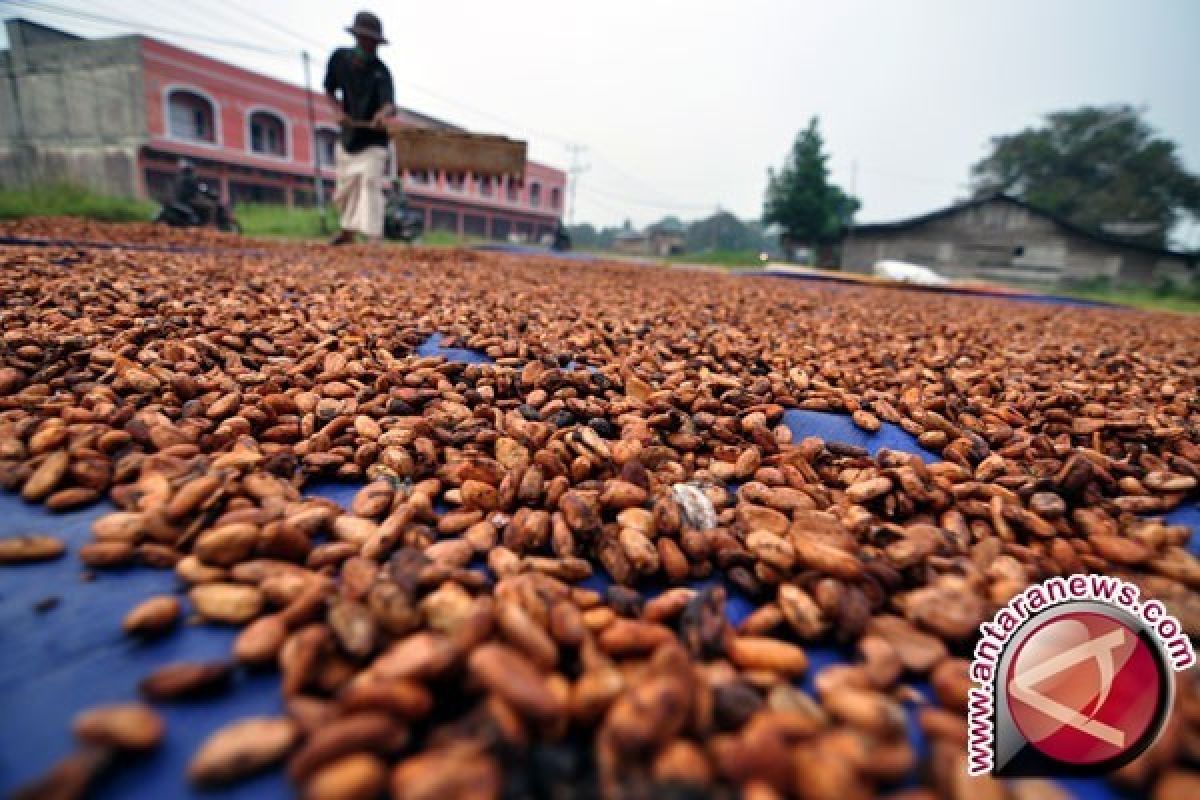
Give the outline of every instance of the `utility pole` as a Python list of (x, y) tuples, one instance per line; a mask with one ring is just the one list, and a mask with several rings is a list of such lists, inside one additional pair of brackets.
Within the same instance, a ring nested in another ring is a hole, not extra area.
[(311, 136), (311, 150), (313, 162), (313, 175), (316, 206), (319, 214), (322, 233), (326, 232), (325, 208), (324, 203), (323, 180), (321, 174), (320, 156), (315, 114), (312, 96), (310, 70), (310, 56), (307, 50), (302, 52), (305, 80), (307, 111), (309, 120)]
[(568, 171), (570, 176), (569, 191), (568, 225), (573, 225), (575, 220), (576, 192), (580, 176), (591, 168), (590, 164), (583, 163), (582, 156), (587, 150), (586, 146), (579, 144), (569, 144), (565, 146), (571, 154), (571, 163)]

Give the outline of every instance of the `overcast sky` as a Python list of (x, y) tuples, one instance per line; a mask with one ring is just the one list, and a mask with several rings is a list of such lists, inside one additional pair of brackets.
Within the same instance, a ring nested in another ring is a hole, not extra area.
[[(640, 225), (670, 213), (692, 219), (720, 206), (745, 217), (759, 217), (768, 166), (781, 163), (795, 134), (813, 114), (820, 117), (835, 180), (862, 199), (861, 221), (890, 220), (934, 209), (965, 195), (969, 166), (983, 155), (989, 137), (1035, 124), (1045, 112), (1088, 104), (1130, 103), (1144, 108), (1152, 125), (1180, 145), (1187, 168), (1200, 172), (1200, 3), (1195, 0), (903, 0), (852, 1), (728, 0), (442, 0), (375, 3), (392, 44), (382, 52), (394, 75), (399, 103), (481, 130), (528, 137), (533, 157), (565, 169), (571, 163), (567, 142), (588, 147), (581, 160), (592, 166), (580, 179), (576, 220), (611, 225), (628, 217)], [(321, 0), (31, 0), (45, 4), (282, 50), (312, 49), (318, 82), (329, 47), (350, 41), (342, 31), (362, 3)], [(304, 79), (299, 56), (261, 54), (168, 35), (152, 34), (292, 81)], [(0, 0), (4, 16), (21, 15), (89, 35), (113, 34), (130, 28), (72, 18)], [(1200, 223), (1181, 231), (1187, 242), (1200, 243)]]

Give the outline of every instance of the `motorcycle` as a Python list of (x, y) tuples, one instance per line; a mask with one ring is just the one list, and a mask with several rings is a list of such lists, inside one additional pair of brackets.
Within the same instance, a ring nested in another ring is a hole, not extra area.
[(199, 205), (173, 200), (164, 203), (153, 221), (175, 227), (214, 227), (223, 232), (241, 233), (241, 228), (228, 207), (222, 203), (216, 190), (204, 184), (199, 184), (198, 191), (209, 202)]
[(568, 231), (560, 222), (556, 227), (551, 245), (551, 249), (555, 252), (569, 252), (572, 247), (571, 239)]
[(384, 237), (390, 240), (412, 243), (424, 233), (424, 213), (408, 208), (406, 197), (401, 190), (394, 189), (387, 192), (385, 207), (384, 232)]

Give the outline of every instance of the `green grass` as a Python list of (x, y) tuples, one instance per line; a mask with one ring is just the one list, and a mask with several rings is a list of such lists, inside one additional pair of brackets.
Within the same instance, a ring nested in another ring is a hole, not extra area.
[(1153, 287), (1115, 284), (1108, 278), (1099, 278), (1084, 282), (1064, 285), (1061, 289), (1062, 294), (1088, 299), (1120, 304), (1148, 310), (1164, 310), (1185, 313), (1200, 313), (1200, 276), (1196, 276), (1181, 282), (1162, 277)]
[(1190, 297), (1180, 294), (1163, 294), (1153, 289), (1127, 287), (1125, 288), (1093, 289), (1070, 289), (1063, 293), (1070, 296), (1130, 306), (1146, 310), (1162, 310), (1195, 314), (1200, 314), (1200, 298)]
[(461, 236), (452, 232), (444, 231), (425, 231), (417, 242), (422, 246), (439, 247), (455, 247), (468, 245), (486, 240), (475, 237)]
[(158, 207), (152, 202), (103, 195), (79, 186), (67, 184), (49, 184), (30, 188), (16, 189), (0, 189), (0, 219), (16, 219), (33, 216), (72, 216), (114, 222), (151, 221)]
[(730, 268), (740, 268), (761, 267), (760, 252), (753, 250), (741, 250), (737, 251), (723, 250), (715, 250), (701, 253), (686, 253), (681, 255), (668, 257), (667, 261), (674, 263), (697, 264), (709, 265)]
[(314, 208), (290, 208), (278, 205), (240, 204), (234, 208), (234, 215), (238, 221), (244, 234), (248, 236), (264, 236), (303, 239), (318, 239), (327, 238), (337, 230), (337, 221), (335, 213), (328, 208), (326, 212), (326, 225), (322, 229), (320, 213)]
[[(264, 236), (303, 239), (327, 239), (338, 229), (337, 213), (331, 208), (326, 209), (326, 228), (322, 229), (320, 216), (316, 209), (306, 208), (291, 208), (275, 205), (241, 204), (235, 208), (234, 213), (246, 236)], [(421, 246), (434, 247), (458, 247), (488, 241), (479, 237), (463, 236), (443, 231), (426, 231), (416, 243)]]

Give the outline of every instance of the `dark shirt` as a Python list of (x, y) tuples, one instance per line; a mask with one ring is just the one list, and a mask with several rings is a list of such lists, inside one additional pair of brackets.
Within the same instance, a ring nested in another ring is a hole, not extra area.
[[(364, 55), (351, 48), (340, 48), (333, 53), (329, 60), (324, 85), (327, 94), (341, 90), (341, 105), (344, 112), (354, 120), (369, 122), (379, 110), (387, 104), (394, 102), (392, 80), (388, 68), (375, 55)], [(388, 146), (388, 135), (385, 131), (360, 128), (343, 128), (340, 141), (347, 152), (356, 153), (369, 146)]]

